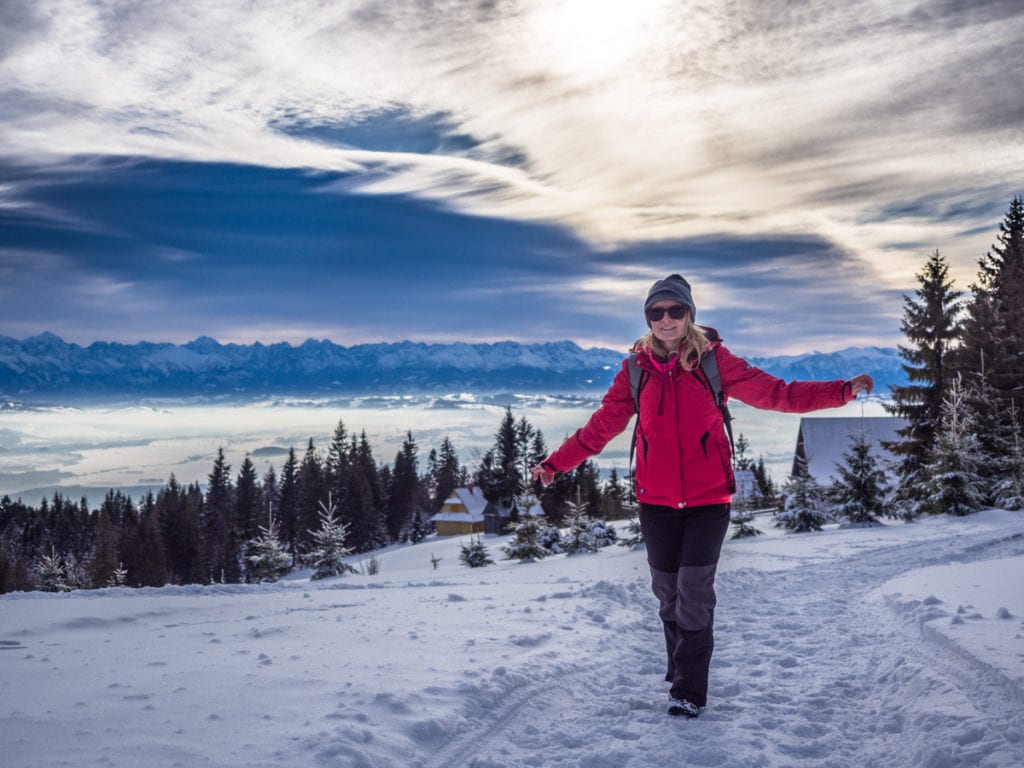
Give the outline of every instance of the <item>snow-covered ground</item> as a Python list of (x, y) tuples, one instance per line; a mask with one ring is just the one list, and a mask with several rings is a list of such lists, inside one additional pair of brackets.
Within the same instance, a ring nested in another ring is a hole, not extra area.
[[(709, 708), (694, 721), (667, 717), (663, 645), (643, 552), (614, 547), (595, 554), (468, 570), (457, 562), (458, 539), (433, 540), (383, 553), (380, 573), (313, 582), (298, 578), (274, 585), (7, 595), (0, 600), (0, 764), (9, 768), (69, 766), (333, 766), (372, 767), (649, 766), (1022, 766), (1024, 753), (1024, 515), (993, 510), (966, 519), (936, 518), (913, 524), (785, 536), (762, 521), (762, 538), (728, 542), (722, 558)], [(488, 536), (484, 541), (496, 560), (503, 540)]]

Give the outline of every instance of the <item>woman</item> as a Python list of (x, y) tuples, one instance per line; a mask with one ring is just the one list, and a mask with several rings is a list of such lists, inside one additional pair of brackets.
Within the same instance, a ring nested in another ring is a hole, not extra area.
[(721, 343), (715, 330), (694, 325), (696, 311), (689, 283), (676, 273), (654, 283), (643, 307), (650, 332), (636, 343), (633, 356), (642, 373), (638, 398), (635, 402), (626, 360), (600, 405), (585, 425), (531, 472), (546, 485), (557, 472), (568, 472), (603, 449), (608, 442), (624, 430), (638, 407), (635, 486), (654, 594), (658, 597), (668, 656), (667, 681), (671, 682), (669, 714), (696, 718), (706, 704), (709, 666), (713, 648), (714, 579), (722, 545), (730, 522), (730, 500), (735, 488), (730, 444), (724, 430), (724, 418), (700, 362), (702, 355), (714, 355), (720, 372), (722, 394), (763, 409), (799, 413), (840, 406), (873, 388), (873, 380), (864, 373), (845, 381), (785, 383), (731, 354)]

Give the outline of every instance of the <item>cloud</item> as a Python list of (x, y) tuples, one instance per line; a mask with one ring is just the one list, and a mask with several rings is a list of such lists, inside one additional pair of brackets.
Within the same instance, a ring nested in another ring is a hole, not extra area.
[[(634, 313), (616, 301), (681, 262), (707, 287), (710, 311), (738, 300), (773, 305), (750, 276), (800, 297), (789, 300), (812, 317), (824, 309), (814, 296), (844, 299), (827, 278), (855, 287), (871, 304), (908, 289), (925, 254), (938, 246), (951, 260), (954, 276), (966, 284), (1010, 196), (1020, 192), (1022, 103), (1015, 92), (1024, 72), (1024, 11), (1017, 2), (795, 3), (773, 0), (587, 2), (576, 0), (272, 2), (268, 0), (164, 4), (47, 0), (14, 10), (0, 37), (0, 166), (20, 170), (0, 191), (5, 253), (61, 254), (93, 278), (91, 295), (186, 300), (196, 319), (218, 306), (230, 335), (259, 326), (250, 314), (253, 301), (284, 314), (288, 300), (260, 291), (257, 281), (300, 292), (314, 267), (276, 267), (273, 258), (335, 270), (297, 318), (281, 325), (348, 334), (389, 333), (381, 307), (364, 297), (381, 282), (360, 259), (388, 265), (415, 282), (433, 278), (437, 297), (455, 305), (424, 333), (453, 334), (468, 320), (485, 336), (517, 328), (501, 311), (488, 313), (483, 295), (543, 314), (543, 303), (569, 296), (581, 320), (534, 321), (531, 331), (606, 340), (632, 334)], [(222, 282), (233, 273), (238, 291), (216, 297), (197, 281)], [(794, 334), (797, 322), (781, 316), (769, 324)], [(166, 187), (163, 197), (139, 179), (147, 173)], [(240, 253), (260, 264), (238, 277)], [(183, 312), (174, 335), (200, 323)], [(340, 310), (326, 289), (349, 296)], [(409, 313), (430, 311), (426, 301), (408, 305)], [(193, 295), (182, 293), (184, 274), (192, 280)], [(871, 317), (893, 320), (879, 305)]]

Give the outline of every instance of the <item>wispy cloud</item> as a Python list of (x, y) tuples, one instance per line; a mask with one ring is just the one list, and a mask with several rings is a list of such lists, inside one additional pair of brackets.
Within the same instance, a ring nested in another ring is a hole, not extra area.
[[(608, 305), (622, 297), (624, 272), (679, 268), (680, 244), (697, 243), (684, 262), (706, 281), (711, 307), (738, 298), (727, 286), (741, 272), (762, 274), (764, 254), (730, 256), (729, 243), (775, 242), (791, 249), (771, 269), (819, 269), (821, 280), (793, 280), (785, 289), (838, 299), (828, 286), (841, 283), (878, 302), (909, 287), (926, 251), (941, 247), (965, 283), (1011, 195), (1019, 192), (1024, 164), (1024, 103), (1017, 92), (1024, 73), (1024, 8), (1015, 0), (964, 3), (957, 0), (915, 0), (793, 3), (782, 0), (499, 0), (471, 3), (454, 0), (181, 2), (172, 4), (44, 0), (7, 6), (0, 41), (0, 156), (37, 167), (95, 155), (310, 169), (327, 175), (318, 189), (323, 194), (416, 198), (461, 214), (562, 227), (587, 245), (586, 264), (572, 284), (583, 305)], [(585, 249), (559, 247), (544, 266), (559, 273)], [(0, 196), (0, 207), (30, 200), (17, 183)], [(166, 253), (196, 253), (185, 243), (164, 243)], [(53, 221), (68, 214), (54, 202), (48, 214)], [(702, 257), (700, 244), (713, 239), (720, 245)]]

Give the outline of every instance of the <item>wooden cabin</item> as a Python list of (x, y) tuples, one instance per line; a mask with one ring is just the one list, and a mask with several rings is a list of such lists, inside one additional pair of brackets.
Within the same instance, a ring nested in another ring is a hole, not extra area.
[(794, 474), (800, 463), (806, 462), (809, 474), (822, 485), (831, 484), (838, 476), (836, 464), (844, 465), (843, 454), (851, 450), (851, 438), (863, 434), (881, 468), (886, 469), (885, 464), (895, 457), (882, 446), (886, 442), (900, 442), (900, 437), (896, 432), (907, 425), (906, 420), (895, 417), (805, 417), (801, 418), (793, 465)]
[(480, 487), (471, 486), (455, 489), (450, 498), (445, 501), (440, 511), (431, 517), (431, 521), (435, 523), (438, 536), (477, 534), (484, 532), (484, 512), (487, 502)]

